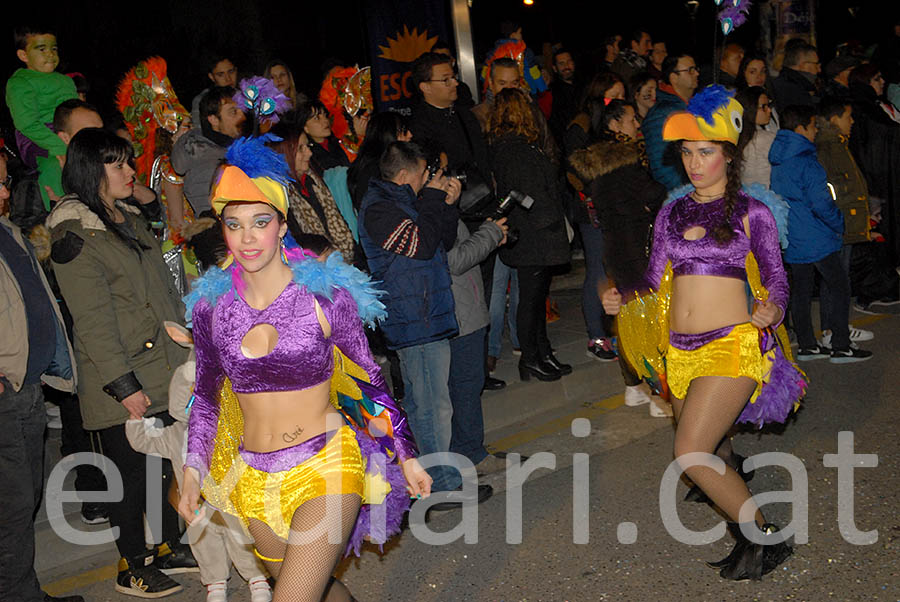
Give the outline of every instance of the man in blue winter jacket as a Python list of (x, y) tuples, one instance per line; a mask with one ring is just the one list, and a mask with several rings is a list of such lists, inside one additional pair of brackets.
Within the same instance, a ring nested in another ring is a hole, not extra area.
[[(830, 362), (838, 364), (864, 361), (871, 358), (871, 352), (851, 346), (849, 330), (849, 311), (851, 291), (849, 277), (840, 259), (844, 228), (843, 216), (836, 204), (828, 186), (826, 172), (818, 160), (814, 141), (818, 130), (815, 120), (815, 109), (810, 106), (793, 105), (784, 109), (781, 116), (781, 127), (769, 151), (769, 160), (772, 166), (771, 189), (786, 198), (790, 205), (788, 239), (785, 261), (790, 265), (792, 276), (791, 313), (799, 346), (797, 360), (806, 361), (830, 357)], [(833, 317), (831, 350), (816, 342), (811, 319), (811, 301), (816, 271), (828, 286), (823, 288), (821, 303), (828, 303)]]
[[(459, 214), (456, 204), (462, 188), (458, 179), (445, 177), (440, 170), (430, 178), (424, 154), (418, 145), (408, 142), (392, 142), (386, 149), (379, 162), (382, 179), (372, 179), (362, 201), (358, 219), (360, 242), (365, 252), (372, 275), (386, 292), (384, 300), (389, 315), (381, 325), (389, 347), (398, 353), (406, 392), (403, 404), (421, 455), (450, 452), (453, 412), (449, 387), (451, 360), (450, 338), (459, 333), (447, 253), (455, 244)], [(468, 501), (482, 501), (490, 497), (492, 490), (488, 484), (469, 491), (463, 487), (460, 472), (443, 463), (427, 469), (433, 480), (432, 492), (446, 491), (445, 501), (429, 506), (435, 510), (450, 509)]]
[(653, 178), (665, 186), (670, 191), (683, 185), (686, 181), (679, 157), (673, 151), (679, 146), (663, 140), (662, 135), (663, 126), (668, 116), (677, 111), (684, 111), (698, 85), (699, 71), (693, 58), (686, 54), (671, 54), (665, 58), (662, 64), (663, 79), (659, 84), (656, 103), (652, 106), (641, 125), (641, 129), (644, 135), (648, 160)]

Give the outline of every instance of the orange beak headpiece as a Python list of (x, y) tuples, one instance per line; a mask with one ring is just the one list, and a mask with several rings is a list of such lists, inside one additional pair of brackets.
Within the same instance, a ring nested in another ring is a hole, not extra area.
[(737, 145), (742, 128), (743, 120), (743, 107), (733, 98), (733, 94), (720, 85), (706, 87), (688, 102), (687, 110), (674, 113), (668, 117), (664, 125), (662, 134), (665, 141), (685, 140), (698, 141), (725, 141)]
[(221, 215), (226, 205), (231, 202), (256, 202), (267, 203), (277, 210), (286, 218), (288, 210), (287, 188), (292, 180), (288, 166), (283, 156), (265, 145), (267, 141), (277, 142), (282, 139), (270, 134), (261, 137), (237, 139), (226, 151), (226, 164), (220, 171), (213, 188), (211, 203), (217, 215)]

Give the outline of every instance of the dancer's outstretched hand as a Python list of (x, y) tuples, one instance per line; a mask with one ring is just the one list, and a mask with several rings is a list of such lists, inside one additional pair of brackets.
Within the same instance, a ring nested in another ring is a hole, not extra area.
[(767, 301), (762, 303), (757, 303), (754, 309), (751, 319), (751, 323), (758, 328), (765, 328), (778, 322), (782, 316), (782, 309), (773, 303)]
[(601, 299), (605, 312), (609, 315), (616, 315), (619, 313), (622, 303), (622, 295), (615, 287), (605, 290), (602, 294)]
[(185, 467), (184, 475), (178, 507), (178, 512), (189, 525), (194, 519), (202, 518), (203, 512), (200, 507), (199, 503), (200, 497), (200, 488), (199, 475), (196, 469), (192, 467)]
[(429, 496), (431, 492), (432, 479), (416, 458), (411, 458), (406, 460), (402, 464), (402, 469), (407, 482), (407, 489), (410, 495), (423, 498)]

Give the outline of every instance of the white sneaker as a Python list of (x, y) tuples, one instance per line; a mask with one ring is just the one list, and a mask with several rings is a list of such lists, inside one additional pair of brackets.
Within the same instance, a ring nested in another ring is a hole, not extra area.
[(626, 406), (634, 407), (649, 403), (651, 400), (647, 393), (642, 389), (640, 385), (635, 386), (627, 386), (624, 395)]
[(45, 406), (47, 417), (47, 428), (52, 429), (61, 429), (62, 425), (59, 406), (50, 402), (45, 401)]
[(207, 593), (206, 602), (226, 602), (227, 598), (227, 581), (217, 581), (207, 584)]
[(650, 405), (649, 409), (651, 417), (658, 418), (669, 417), (673, 417), (673, 411), (671, 405), (661, 398), (657, 396), (652, 396), (650, 399)]
[(850, 341), (855, 342), (872, 340), (874, 337), (874, 332), (866, 330), (857, 328), (850, 326), (849, 330), (850, 332)]
[(272, 591), (265, 576), (260, 575), (249, 580), (248, 584), (251, 596), (251, 602), (271, 602), (272, 598)]
[[(858, 348), (858, 342), (871, 340), (874, 338), (874, 334), (870, 331), (856, 328), (851, 326), (849, 330), (850, 336), (849, 335), (851, 348)], [(830, 331), (825, 331), (819, 341), (820, 346), (824, 347), (831, 348), (832, 332)]]

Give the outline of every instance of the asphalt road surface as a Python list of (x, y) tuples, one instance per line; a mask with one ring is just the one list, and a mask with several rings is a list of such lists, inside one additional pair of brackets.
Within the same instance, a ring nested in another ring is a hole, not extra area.
[[(389, 544), (382, 555), (370, 545), (360, 558), (343, 561), (338, 574), (359, 600), (436, 601), (693, 601), (758, 600), (839, 601), (900, 600), (900, 531), (897, 418), (900, 407), (898, 347), (900, 320), (895, 314), (879, 318), (854, 315), (854, 320), (875, 332), (876, 339), (863, 345), (876, 354), (870, 362), (835, 366), (823, 360), (803, 364), (812, 383), (802, 409), (783, 427), (738, 433), (734, 441), (736, 450), (748, 456), (769, 451), (785, 452), (800, 461), (800, 477), (793, 482), (787, 469), (771, 466), (759, 468), (749, 485), (753, 493), (794, 490), (798, 497), (808, 496), (808, 542), (794, 546), (794, 556), (760, 582), (726, 582), (703, 562), (724, 557), (733, 543), (730, 536), (706, 545), (687, 545), (670, 536), (660, 515), (660, 482), (671, 457), (673, 430), (669, 419), (651, 419), (645, 407), (623, 406), (617, 366), (583, 360), (583, 341), (559, 350), (563, 360), (582, 357), (574, 375), (587, 383), (574, 397), (521, 420), (509, 420), (486, 436), (495, 449), (519, 452), (538, 460), (553, 460), (555, 468), (535, 469), (520, 489), (507, 483), (508, 472), (485, 477), (495, 487), (494, 497), (477, 507), (477, 526), (469, 531), (470, 543), (461, 536), (444, 545), (432, 545), (409, 529)], [(94, 601), (129, 599), (112, 592), (111, 558), (70, 566), (52, 582), (41, 578), (52, 594), (79, 593)], [(867, 531), (875, 543), (856, 545), (844, 540), (839, 523), (838, 469), (825, 466), (825, 454), (838, 454), (840, 432), (852, 432), (857, 467), (852, 473), (853, 521), (845, 519), (844, 531)], [(685, 528), (707, 530), (723, 519), (710, 507), (681, 501), (687, 487), (679, 482), (674, 505)], [(543, 383), (509, 387), (525, 407), (540, 405), (556, 390)], [(783, 526), (803, 513), (802, 505), (777, 503), (763, 507), (769, 520)], [(432, 513), (425, 528), (444, 533), (461, 528), (462, 511)], [(176, 576), (186, 589), (169, 600), (204, 600), (205, 591), (195, 574)], [(246, 587), (237, 575), (230, 580), (230, 601), (250, 600)], [(522, 501), (521, 523), (509, 519), (518, 498)], [(521, 541), (515, 541), (516, 524), (521, 524)], [(560, 292), (561, 306), (573, 300)], [(493, 398), (484, 396), (487, 416)], [(579, 333), (582, 327), (575, 323), (568, 330)], [(559, 341), (561, 329), (550, 335)]]

